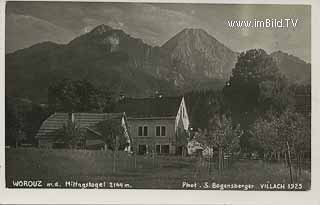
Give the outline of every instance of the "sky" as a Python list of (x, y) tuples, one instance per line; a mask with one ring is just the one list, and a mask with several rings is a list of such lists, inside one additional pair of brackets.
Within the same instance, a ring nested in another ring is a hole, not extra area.
[[(203, 4), (141, 3), (107, 3), (63, 2), (8, 2), (6, 6), (6, 54), (28, 46), (45, 41), (52, 41), (58, 43), (67, 43), (78, 36), (84, 34), (100, 24), (105, 24), (117, 29), (121, 29), (135, 38), (141, 38), (144, 42), (153, 46), (160, 46), (184, 28), (201, 28), (231, 49), (238, 52), (254, 48), (262, 48), (269, 53), (280, 50), (296, 56), (308, 62), (311, 62), (311, 7), (302, 5), (261, 5)], [(228, 28), (228, 20), (264, 20), (268, 18), (277, 20), (287, 18), (298, 19), (296, 27), (284, 28)]]

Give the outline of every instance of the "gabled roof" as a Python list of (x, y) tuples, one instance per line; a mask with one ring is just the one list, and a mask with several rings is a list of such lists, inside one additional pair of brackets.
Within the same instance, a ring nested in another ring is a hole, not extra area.
[[(47, 138), (56, 137), (56, 136), (61, 134), (59, 130), (66, 124), (69, 118), (69, 117), (68, 113), (54, 113), (48, 118), (43, 122), (36, 136), (36, 138), (44, 137)], [(81, 128), (91, 127), (102, 121), (113, 119), (117, 119), (121, 120), (124, 115), (124, 113), (73, 113), (76, 124), (78, 126)]]
[(116, 112), (125, 112), (127, 117), (130, 118), (138, 118), (161, 117), (173, 117), (177, 115), (178, 111), (182, 98), (183, 97), (156, 97), (152, 98), (125, 98), (121, 100), (118, 104), (115, 109)]
[(190, 123), (189, 126), (194, 128), (193, 119), (194, 121), (193, 116), (194, 108), (196, 107), (192, 101), (189, 96), (185, 96), (184, 99), (185, 105), (187, 110), (189, 122)]

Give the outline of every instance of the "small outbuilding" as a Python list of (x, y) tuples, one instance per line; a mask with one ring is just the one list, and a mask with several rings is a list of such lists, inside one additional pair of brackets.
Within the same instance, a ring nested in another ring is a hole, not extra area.
[[(110, 122), (113, 126), (117, 126), (122, 127), (122, 132), (120, 137), (126, 141), (123, 149), (127, 151), (131, 151), (131, 145), (132, 141), (128, 130), (127, 121), (125, 113), (54, 113), (48, 118), (43, 122), (36, 136), (38, 143), (38, 148), (65, 148), (69, 146), (66, 143), (66, 129), (68, 129), (71, 134), (75, 135), (75, 143), (74, 141), (75, 148), (82, 149), (107, 149), (109, 145), (106, 142), (105, 137), (100, 128), (103, 123), (108, 123), (106, 125)], [(70, 125), (72, 126), (70, 129)]]

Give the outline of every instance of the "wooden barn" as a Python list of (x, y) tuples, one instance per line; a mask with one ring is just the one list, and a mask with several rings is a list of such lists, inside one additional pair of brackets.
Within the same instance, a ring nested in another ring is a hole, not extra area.
[(122, 137), (126, 139), (124, 150), (130, 151), (131, 141), (127, 126), (127, 121), (125, 113), (54, 113), (47, 119), (43, 122), (36, 136), (38, 143), (39, 148), (66, 148), (66, 140), (64, 139), (66, 136), (66, 128), (70, 123), (74, 126), (73, 130), (77, 130), (76, 137), (75, 148), (88, 149), (106, 149), (108, 145), (102, 133), (100, 133), (99, 126), (102, 123), (109, 123), (109, 122), (122, 127), (123, 133), (118, 137)]

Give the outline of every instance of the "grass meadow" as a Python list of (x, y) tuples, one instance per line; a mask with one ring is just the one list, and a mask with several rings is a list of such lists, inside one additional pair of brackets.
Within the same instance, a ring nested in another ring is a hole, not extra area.
[[(254, 190), (261, 190), (260, 184), (289, 184), (290, 180), (289, 169), (282, 163), (275, 163), (265, 162), (261, 160), (234, 160), (223, 172), (219, 174), (216, 167), (216, 162), (212, 162), (211, 167), (212, 167), (210, 174), (208, 160), (198, 157), (162, 156), (132, 156), (122, 152), (118, 152), (116, 159), (116, 167), (114, 170), (114, 160), (112, 152), (106, 151), (76, 150), (64, 150), (24, 148), (10, 149), (6, 149), (6, 186), (12, 189), (14, 180), (43, 180), (44, 182), (58, 181), (62, 184), (66, 181), (74, 180), (80, 182), (117, 182), (130, 184), (131, 188), (160, 189), (184, 189), (183, 182), (187, 182), (191, 184), (197, 183), (197, 189), (205, 189), (204, 186), (198, 186), (206, 182), (210, 184), (214, 183), (225, 184), (254, 184)], [(304, 169), (299, 178), (295, 175), (295, 183), (302, 183), (302, 190), (309, 190), (311, 185), (311, 174), (310, 169)]]

